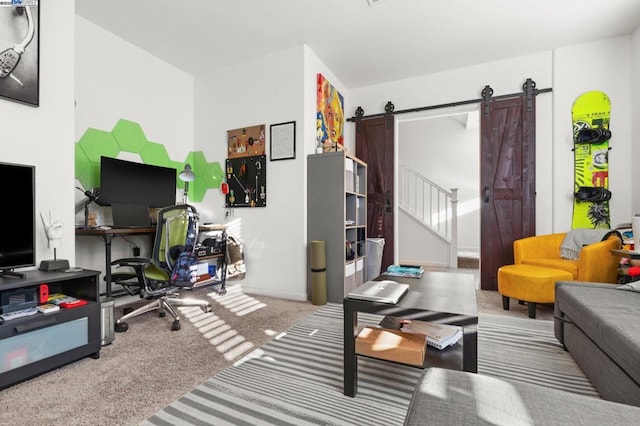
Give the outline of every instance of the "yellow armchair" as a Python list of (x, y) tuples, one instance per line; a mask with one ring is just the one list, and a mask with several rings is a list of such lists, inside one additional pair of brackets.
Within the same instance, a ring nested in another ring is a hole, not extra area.
[(528, 237), (514, 241), (514, 264), (501, 266), (498, 270), (498, 290), (502, 296), (503, 309), (508, 310), (510, 297), (528, 303), (528, 316), (535, 319), (537, 303), (555, 303), (555, 283), (559, 281), (571, 281), (613, 283), (617, 282), (619, 258), (611, 254), (611, 249), (620, 249), (622, 241), (617, 235), (613, 234), (606, 239), (583, 246), (579, 249), (578, 259), (566, 259), (561, 256), (561, 249), (566, 233), (558, 233)]
[(514, 263), (563, 270), (571, 273), (575, 281), (613, 283), (617, 282), (619, 258), (611, 254), (611, 249), (621, 249), (622, 241), (614, 234), (605, 240), (584, 246), (580, 251), (578, 260), (574, 260), (561, 258), (561, 251), (560, 247), (565, 237), (566, 233), (551, 234), (528, 237), (514, 242)]

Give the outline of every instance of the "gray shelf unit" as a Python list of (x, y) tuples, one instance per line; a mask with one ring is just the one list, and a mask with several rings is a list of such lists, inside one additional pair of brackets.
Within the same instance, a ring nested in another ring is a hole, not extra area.
[[(307, 159), (307, 236), (308, 242), (319, 240), (325, 241), (326, 261), (327, 301), (341, 304), (346, 294), (366, 280), (367, 203), (366, 199), (367, 181), (367, 164), (347, 152), (338, 151), (319, 154), (310, 154)], [(352, 242), (352, 247), (355, 255), (353, 259), (346, 259), (346, 241)], [(310, 294), (311, 271), (309, 272), (308, 293)]]

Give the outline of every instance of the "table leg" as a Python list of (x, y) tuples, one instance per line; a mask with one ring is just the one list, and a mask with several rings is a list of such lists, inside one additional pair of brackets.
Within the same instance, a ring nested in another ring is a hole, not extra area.
[(106, 291), (106, 297), (109, 298), (112, 296), (111, 267), (111, 248), (113, 236), (111, 235), (104, 235), (103, 237), (105, 244), (105, 269)]
[(463, 330), (463, 371), (477, 373), (477, 326), (476, 325), (472, 326), (465, 326)]
[(343, 391), (344, 395), (354, 397), (357, 391), (357, 357), (355, 351), (355, 341), (357, 325), (357, 313), (347, 306), (347, 302), (345, 302), (343, 306), (344, 318), (344, 364), (343, 368), (344, 376), (344, 386)]

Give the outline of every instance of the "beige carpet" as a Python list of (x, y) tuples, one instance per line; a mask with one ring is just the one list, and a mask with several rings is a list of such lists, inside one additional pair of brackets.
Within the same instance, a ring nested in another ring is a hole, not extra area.
[[(218, 296), (206, 289), (198, 289), (193, 296), (210, 298), (215, 311), (210, 314), (202, 314), (200, 310), (188, 309), (181, 331), (171, 332), (169, 317), (161, 318), (150, 312), (129, 322), (130, 328), (126, 333), (117, 333), (114, 343), (102, 348), (99, 360), (87, 358), (0, 391), (0, 422), (3, 426), (34, 424), (59, 425), (134, 425), (153, 414), (209, 378), (245, 353), (267, 342), (319, 308), (307, 302), (300, 302), (243, 294), (239, 284), (231, 284), (227, 296)], [(527, 307), (513, 302), (511, 311), (503, 311), (499, 293), (478, 290), (478, 312), (527, 318)], [(552, 308), (540, 307), (539, 320), (552, 318)]]
[(201, 310), (189, 308), (190, 316), (199, 320), (191, 324), (190, 319), (184, 319), (181, 330), (172, 332), (169, 317), (159, 318), (155, 313), (148, 313), (130, 321), (128, 332), (116, 333), (114, 343), (103, 347), (98, 360), (87, 358), (0, 391), (0, 424), (4, 426), (15, 425), (133, 425), (144, 419), (201, 383), (245, 353), (267, 342), (319, 308), (307, 302), (297, 302), (267, 297), (243, 295), (240, 285), (229, 284), (226, 296), (208, 295), (212, 289), (199, 289), (189, 296), (212, 299), (213, 313), (203, 315)]

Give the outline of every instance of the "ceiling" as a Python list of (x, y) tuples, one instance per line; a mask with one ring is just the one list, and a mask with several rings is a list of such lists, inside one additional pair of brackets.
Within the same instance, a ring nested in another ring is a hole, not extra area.
[[(347, 89), (362, 87), (482, 63), (550, 50), (554, 48), (628, 34), (640, 26), (640, 0), (205, 0), (195, 1), (157, 0), (75, 0), (76, 13), (90, 21), (192, 75), (205, 73), (302, 44), (307, 44)], [(580, 65), (599, 60), (595, 55)]]

